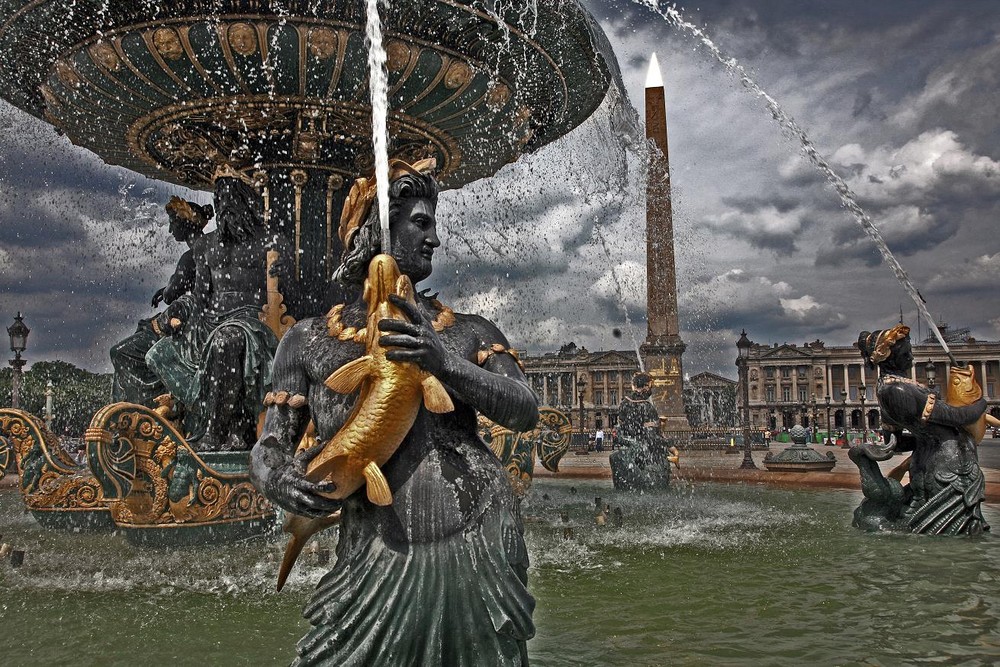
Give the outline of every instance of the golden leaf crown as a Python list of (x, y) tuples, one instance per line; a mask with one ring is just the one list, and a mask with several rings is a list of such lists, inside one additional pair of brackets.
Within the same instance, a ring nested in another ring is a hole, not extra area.
[[(348, 249), (354, 236), (369, 214), (377, 193), (376, 177), (372, 176), (367, 178), (363, 177), (356, 179), (350, 190), (343, 207), (338, 234), (344, 248)], [(389, 179), (390, 183), (407, 174), (432, 174), (437, 165), (435, 157), (428, 157), (411, 164), (399, 159), (392, 159), (389, 163)]]
[(190, 202), (177, 196), (172, 196), (165, 208), (167, 212), (190, 227), (196, 229), (201, 229), (205, 227), (209, 219), (194, 210)]
[(869, 334), (866, 340), (866, 347), (872, 350), (869, 356), (870, 361), (876, 364), (881, 362), (888, 358), (892, 347), (895, 343), (909, 335), (910, 328), (903, 324), (898, 324), (890, 329), (873, 332)]

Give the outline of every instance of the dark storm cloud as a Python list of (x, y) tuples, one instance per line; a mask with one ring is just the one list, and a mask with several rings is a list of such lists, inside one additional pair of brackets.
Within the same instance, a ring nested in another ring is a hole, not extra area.
[[(988, 175), (1000, 155), (997, 109), (1000, 105), (1000, 19), (994, 2), (836, 2), (705, 0), (683, 11), (730, 55), (737, 58), (798, 122), (854, 190), (934, 309), (985, 339), (998, 337), (995, 257), (1000, 256), (996, 179)], [(691, 39), (636, 2), (588, 0), (587, 5), (605, 27), (622, 65), (629, 94), (639, 107), (649, 53), (656, 50), (666, 78), (682, 326), (690, 360), (732, 376), (733, 343), (744, 325), (755, 341), (798, 342), (824, 337), (828, 344), (851, 344), (860, 323), (883, 322), (905, 299), (871, 244), (818, 171), (800, 156), (798, 143), (774, 124), (769, 113)], [(434, 286), (458, 305), (496, 317), (509, 337), (541, 351), (571, 339), (591, 349), (628, 346), (628, 339), (607, 338), (627, 308), (641, 339), (645, 328), (641, 202), (630, 202), (626, 219), (619, 219), (610, 191), (624, 180), (641, 196), (641, 175), (622, 173), (608, 145), (619, 140), (615, 133), (599, 129), (551, 148), (557, 157), (529, 156), (488, 182), (441, 196), (444, 247), (436, 253)], [(6, 115), (0, 105), (0, 317), (16, 308), (32, 312), (33, 348), (106, 369), (106, 347), (134, 328), (134, 320), (151, 312), (146, 302), (181, 249), (165, 239), (161, 225), (136, 221), (143, 198), (162, 206), (172, 189), (162, 186), (145, 196), (146, 180), (109, 167), (19, 111)], [(608, 254), (596, 240), (595, 224), (607, 234)], [(134, 256), (159, 256), (145, 265)], [(122, 228), (135, 232), (126, 238), (115, 237)], [(955, 267), (970, 266), (975, 280)]]

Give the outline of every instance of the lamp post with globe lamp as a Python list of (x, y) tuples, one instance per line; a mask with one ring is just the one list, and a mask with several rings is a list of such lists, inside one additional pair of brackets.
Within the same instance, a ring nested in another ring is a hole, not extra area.
[(861, 406), (861, 419), (862, 439), (862, 443), (867, 443), (867, 423), (865, 411), (865, 404), (867, 387), (863, 384), (858, 387)]
[(831, 418), (831, 397), (829, 394), (825, 396), (826, 414), (826, 420), (827, 430), (825, 444), (828, 446), (835, 444), (831, 438), (831, 428), (830, 424)]
[(848, 394), (846, 388), (841, 390), (842, 410), (842, 416), (844, 436), (844, 442), (841, 446), (841, 448), (850, 448), (848, 429), (848, 415), (846, 410)]
[(15, 354), (14, 359), (8, 360), (13, 369), (12, 380), (11, 407), (15, 409), (20, 409), (20, 389), (22, 377), (22, 370), (27, 361), (20, 356), (26, 349), (26, 342), (30, 330), (25, 323), (20, 312), (18, 312), (12, 325), (6, 329), (10, 338), (11, 349)]
[(748, 362), (749, 354), (752, 344), (743, 329), (737, 342), (738, 354), (737, 364), (742, 388), (743, 416), (742, 425), (744, 444), (744, 457), (740, 469), (757, 469), (752, 458), (749, 418)]

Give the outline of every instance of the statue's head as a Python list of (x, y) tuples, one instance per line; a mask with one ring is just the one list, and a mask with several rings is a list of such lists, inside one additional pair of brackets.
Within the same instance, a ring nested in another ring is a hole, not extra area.
[(874, 369), (877, 365), (884, 370), (905, 373), (909, 371), (912, 366), (913, 361), (911, 344), (909, 336), (909, 327), (900, 323), (889, 329), (877, 330), (872, 332), (864, 331), (860, 333), (857, 345), (869, 368)]
[[(435, 214), (439, 187), (432, 173), (435, 166), (434, 159), (425, 159), (411, 165), (399, 160), (390, 161), (389, 215), (391, 252), (401, 272), (415, 284), (431, 275), (433, 251), (441, 244), (437, 235)], [(340, 266), (334, 275), (335, 279), (348, 284), (361, 284), (366, 277), (368, 265), (372, 258), (381, 252), (381, 231), (374, 179), (361, 178), (355, 182), (344, 205), (339, 232), (344, 248)]]
[(631, 383), (632, 392), (636, 395), (642, 397), (647, 397), (651, 394), (652, 384), (652, 377), (647, 373), (641, 371), (634, 374)]
[(264, 227), (263, 200), (250, 178), (227, 164), (217, 169), (214, 179), (214, 199), (217, 218), (217, 228), (220, 240), (227, 244), (237, 244), (259, 233)]
[(179, 242), (189, 242), (201, 234), (204, 228), (214, 215), (213, 205), (201, 205), (173, 196), (165, 207), (169, 221), (169, 233)]

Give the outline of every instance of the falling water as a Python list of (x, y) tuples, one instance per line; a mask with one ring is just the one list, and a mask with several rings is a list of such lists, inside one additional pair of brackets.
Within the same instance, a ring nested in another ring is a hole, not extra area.
[(633, 0), (658, 13), (669, 23), (684, 30), (699, 40), (702, 46), (731, 74), (737, 77), (744, 88), (763, 100), (775, 120), (799, 139), (803, 151), (813, 164), (822, 172), (841, 198), (842, 203), (854, 216), (858, 223), (874, 242), (880, 253), (931, 328), (935, 336), (953, 364), (957, 364), (918, 290), (914, 287), (907, 274), (890, 251), (879, 230), (858, 203), (855, 195), (843, 179), (833, 171), (829, 164), (817, 151), (812, 142), (791, 116), (786, 113), (771, 96), (758, 85), (735, 58), (725, 56), (718, 47), (700, 28), (684, 19), (675, 7), (660, 7), (657, 0)]
[(389, 175), (387, 145), (387, 125), (388, 89), (386, 63), (386, 54), (383, 44), (381, 25), (378, 10), (379, 0), (367, 0), (366, 44), (368, 45), (368, 60), (370, 75), (370, 95), (372, 110), (372, 129), (378, 204), (381, 234), (381, 250), (388, 255), (391, 251), (388, 208), (389, 202)]
[(599, 225), (594, 225), (594, 234), (601, 246), (609, 265), (610, 274), (619, 298), (619, 303), (635, 350), (640, 372), (645, 372), (643, 358), (640, 352), (640, 346), (636, 332), (636, 329), (631, 320), (624, 296), (624, 288), (615, 271), (614, 261), (612, 258), (609, 247)]

